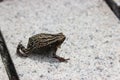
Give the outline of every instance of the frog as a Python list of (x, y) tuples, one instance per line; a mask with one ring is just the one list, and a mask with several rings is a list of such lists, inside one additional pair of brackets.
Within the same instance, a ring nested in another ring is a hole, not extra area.
[(19, 56), (27, 57), (31, 54), (35, 52), (36, 53), (41, 52), (42, 53), (46, 51), (48, 55), (51, 51), (52, 53), (52, 58), (56, 58), (58, 61), (62, 62), (66, 62), (70, 59), (68, 58), (66, 59), (57, 55), (56, 52), (59, 47), (60, 49), (61, 44), (65, 41), (66, 37), (63, 33), (52, 34), (46, 33), (39, 33), (41, 34), (37, 34), (30, 37), (28, 41), (27, 48), (24, 47), (20, 41), (17, 47), (16, 52)]

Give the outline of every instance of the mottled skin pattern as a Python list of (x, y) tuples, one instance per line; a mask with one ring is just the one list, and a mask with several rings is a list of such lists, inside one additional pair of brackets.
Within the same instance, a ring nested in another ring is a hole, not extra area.
[(37, 52), (41, 52), (41, 53), (45, 52), (45, 51), (49, 53), (49, 51), (50, 51), (54, 52), (52, 53), (53, 57), (54, 58), (58, 59), (60, 62), (65, 62), (70, 59), (65, 59), (56, 55), (56, 50), (57, 52), (58, 46), (59, 48), (64, 41), (66, 37), (62, 34), (64, 33), (53, 34), (49, 34), (41, 33), (42, 34), (38, 34), (33, 36), (29, 38), (29, 41), (26, 49), (21, 43), (18, 44), (17, 49), (17, 53), (18, 55), (27, 57), (30, 53)]

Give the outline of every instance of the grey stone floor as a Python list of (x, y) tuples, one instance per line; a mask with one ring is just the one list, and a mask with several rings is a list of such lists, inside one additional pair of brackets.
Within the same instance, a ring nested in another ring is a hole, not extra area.
[[(120, 80), (120, 27), (120, 23), (119, 21), (103, 0), (28, 0), (5, 0), (4, 2), (0, 3), (0, 26), (10, 52), (10, 54), (17, 70), (19, 76), (21, 80)], [(67, 62), (69, 63), (59, 63), (57, 60), (43, 56), (36, 55), (32, 55), (27, 58), (22, 58), (16, 55), (16, 47), (21, 40), (26, 47), (28, 40), (28, 38), (33, 35), (40, 33), (60, 33), (58, 32), (63, 32), (66, 36), (67, 38), (63, 44), (62, 45), (60, 49), (58, 49), (57, 54), (66, 58), (70, 58), (71, 59)], [(1, 71), (3, 69), (0, 69), (0, 73)], [(3, 79), (6, 80), (8, 79)]]

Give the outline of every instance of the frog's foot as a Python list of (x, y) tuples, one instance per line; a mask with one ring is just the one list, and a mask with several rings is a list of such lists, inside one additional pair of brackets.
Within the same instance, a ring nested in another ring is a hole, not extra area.
[(66, 62), (71, 59), (67, 58), (69, 59), (64, 59), (64, 58), (57, 56), (52, 57), (55, 58), (59, 60), (61, 62)]
[(22, 42), (20, 42), (17, 47), (17, 50), (16, 51), (17, 55), (27, 57), (27, 55), (25, 53), (25, 47), (20, 43)]

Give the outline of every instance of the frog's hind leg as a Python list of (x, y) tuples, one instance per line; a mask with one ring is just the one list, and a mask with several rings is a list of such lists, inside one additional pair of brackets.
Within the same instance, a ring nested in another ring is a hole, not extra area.
[(56, 56), (57, 47), (53, 53), (53, 58), (55, 58), (59, 60), (61, 62), (66, 62), (71, 59), (67, 58), (69, 59), (66, 59), (57, 55)]
[(26, 56), (29, 56), (25, 53), (27, 53), (27, 49), (25, 49), (25, 47), (20, 43), (22, 42), (20, 42), (17, 47), (16, 53), (20, 56), (28, 57)]

